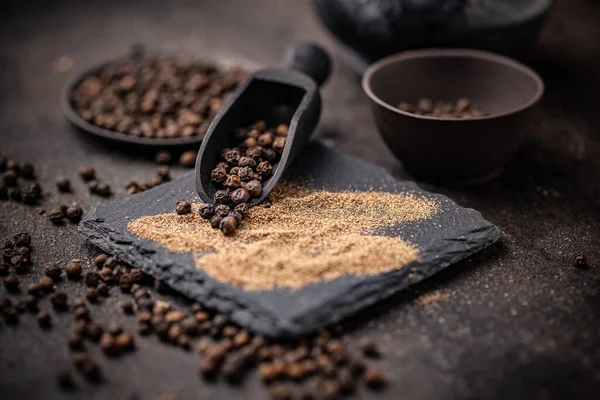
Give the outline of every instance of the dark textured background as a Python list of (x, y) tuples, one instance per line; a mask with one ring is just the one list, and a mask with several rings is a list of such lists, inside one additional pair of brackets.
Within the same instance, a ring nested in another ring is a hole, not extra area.
[[(367, 333), (380, 343), (387, 355), (380, 364), (395, 381), (379, 399), (411, 399), (600, 398), (600, 113), (600, 46), (600, 9), (596, 0), (563, 0), (558, 2), (539, 42), (525, 61), (539, 71), (547, 84), (547, 94), (540, 108), (538, 127), (499, 181), (476, 189), (449, 189), (425, 184), (426, 189), (445, 193), (462, 205), (475, 208), (504, 231), (503, 243), (352, 319), (352, 339)], [(324, 116), (317, 134), (326, 144), (384, 167), (398, 177), (405, 177), (401, 165), (389, 154), (375, 130), (363, 94), (337, 46), (312, 17), (307, 1), (226, 1), (157, 1), (109, 1), (14, 1), (0, 17), (0, 152), (18, 160), (35, 162), (46, 196), (46, 208), (76, 197), (87, 210), (102, 200), (95, 197), (81, 199), (85, 190), (75, 171), (84, 163), (96, 164), (99, 176), (123, 194), (126, 179), (149, 179), (155, 169), (152, 162), (137, 155), (125, 155), (109, 145), (88, 141), (70, 131), (59, 110), (59, 92), (68, 75), (53, 71), (54, 59), (65, 55), (75, 59), (74, 71), (126, 52), (132, 42), (141, 42), (154, 49), (183, 50), (193, 54), (230, 54), (268, 65), (277, 64), (286, 46), (300, 38), (321, 41), (335, 56), (335, 74), (324, 90)], [(157, 343), (155, 339), (138, 339), (139, 351), (117, 362), (98, 355), (109, 381), (100, 387), (81, 383), (77, 393), (64, 395), (55, 389), (54, 375), (57, 369), (71, 366), (63, 335), (71, 329), (66, 316), (56, 316), (56, 326), (51, 334), (41, 332), (32, 318), (23, 318), (19, 329), (0, 326), (0, 399), (75, 398), (152, 399), (167, 391), (181, 398), (263, 398), (266, 392), (253, 377), (240, 388), (205, 383), (197, 377), (195, 356)], [(73, 225), (56, 228), (29, 207), (4, 201), (0, 206), (0, 239), (25, 230), (34, 234), (34, 269), (27, 280), (39, 277), (43, 264), (95, 253), (84, 244)], [(104, 306), (91, 310), (100, 322), (123, 321), (131, 329), (134, 319), (121, 317), (114, 297)], [(52, 182), (59, 173), (72, 177), (75, 195), (57, 195)], [(571, 266), (574, 255), (584, 253), (595, 267), (584, 272)], [(440, 291), (443, 299), (425, 308), (422, 297)], [(81, 295), (81, 285), (65, 285), (73, 296)], [(370, 396), (362, 390), (357, 399)]]

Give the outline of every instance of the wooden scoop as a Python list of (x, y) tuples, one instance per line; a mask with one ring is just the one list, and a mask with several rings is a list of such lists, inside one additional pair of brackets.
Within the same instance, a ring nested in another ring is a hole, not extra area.
[(314, 44), (302, 43), (293, 47), (286, 55), (283, 68), (275, 68), (259, 70), (248, 77), (229, 98), (212, 122), (200, 147), (195, 168), (195, 183), (198, 194), (204, 202), (214, 204), (213, 195), (218, 189), (211, 180), (211, 172), (220, 160), (221, 151), (226, 148), (235, 146), (233, 134), (236, 129), (246, 127), (259, 120), (264, 120), (269, 127), (281, 124), (290, 125), (285, 147), (279, 161), (274, 164), (272, 176), (264, 181), (261, 195), (249, 203), (253, 205), (258, 204), (264, 200), (275, 186), (297, 154), (308, 141), (319, 120), (321, 109), (321, 102), (319, 87), (328, 77), (331, 66), (330, 58), (324, 50)]

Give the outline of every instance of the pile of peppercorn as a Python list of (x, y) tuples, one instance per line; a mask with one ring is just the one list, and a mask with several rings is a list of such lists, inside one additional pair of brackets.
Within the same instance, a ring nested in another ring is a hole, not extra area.
[[(21, 165), (15, 161), (0, 156), (0, 171), (2, 174), (2, 180), (0, 183), (0, 200), (6, 200), (10, 199), (17, 202), (22, 202), (26, 204), (36, 204), (42, 196), (42, 190), (38, 182), (34, 181), (35, 177), (34, 166), (28, 162)], [(30, 182), (22, 187), (20, 178)]]
[[(226, 235), (231, 235), (238, 228), (249, 209), (250, 199), (259, 197), (262, 192), (262, 182), (271, 176), (273, 169), (273, 163), (278, 162), (285, 146), (289, 126), (281, 124), (274, 128), (267, 128), (265, 121), (259, 121), (246, 128), (239, 128), (234, 134), (239, 143), (236, 147), (224, 149), (221, 155), (221, 160), (211, 172), (211, 179), (218, 188), (213, 198), (215, 205), (205, 204), (201, 206), (199, 212), (201, 217), (210, 220), (211, 226), (215, 229), (219, 229)], [(192, 205), (184, 199), (180, 199), (176, 206), (176, 211), (179, 215), (190, 214)]]
[(435, 102), (431, 99), (424, 97), (419, 100), (415, 105), (405, 102), (398, 103), (396, 107), (400, 110), (418, 115), (440, 118), (452, 118), (461, 119), (478, 118), (490, 115), (480, 109), (469, 98), (460, 98), (455, 103), (438, 101)]
[(119, 64), (108, 65), (96, 73), (85, 78), (74, 90), (71, 95), (71, 101), (74, 108), (81, 117), (92, 124), (102, 128), (133, 136), (158, 139), (203, 136), (214, 115), (220, 110), (225, 99), (245, 77), (247, 71), (237, 68), (222, 72), (210, 65), (178, 59), (148, 57), (137, 59), (126, 60)]

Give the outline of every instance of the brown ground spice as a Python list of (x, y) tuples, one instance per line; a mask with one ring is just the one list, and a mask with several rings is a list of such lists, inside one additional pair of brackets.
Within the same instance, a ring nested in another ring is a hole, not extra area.
[[(384, 228), (400, 223), (428, 219), (439, 208), (434, 200), (411, 193), (355, 192), (332, 192), (308, 189), (298, 185), (287, 183), (278, 187), (272, 194), (272, 207), (253, 207), (243, 224), (233, 237), (228, 237), (213, 229), (197, 213), (198, 205), (194, 205), (194, 213), (187, 215), (172, 213), (145, 217), (129, 222), (129, 229), (139, 237), (156, 241), (174, 252), (196, 252), (196, 265), (215, 279), (252, 290), (266, 290), (276, 287), (296, 288), (323, 280), (331, 280), (346, 274), (376, 274), (400, 268), (418, 258), (418, 249), (413, 245), (400, 239), (376, 235)], [(199, 252), (212, 251), (206, 255)]]

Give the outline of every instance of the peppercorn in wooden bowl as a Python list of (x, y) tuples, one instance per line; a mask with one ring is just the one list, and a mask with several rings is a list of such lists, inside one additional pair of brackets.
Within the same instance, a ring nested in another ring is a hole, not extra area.
[(513, 158), (531, 126), (531, 110), (543, 95), (544, 85), (540, 77), (529, 68), (509, 58), (482, 51), (461, 49), (411, 51), (384, 58), (371, 66), (363, 76), (362, 86), (369, 98), (375, 121), (386, 144), (403, 163), (408, 172), (422, 179), (450, 184), (468, 185), (481, 183), (492, 179), (501, 173), (505, 164)]
[(211, 121), (229, 95), (256, 65), (249, 61), (227, 57), (215, 57), (210, 61), (193, 59), (189, 57), (163, 54), (157, 55), (132, 54), (94, 66), (75, 76), (67, 82), (62, 93), (61, 106), (66, 117), (80, 132), (127, 145), (157, 148), (174, 147), (192, 147), (200, 144)]

